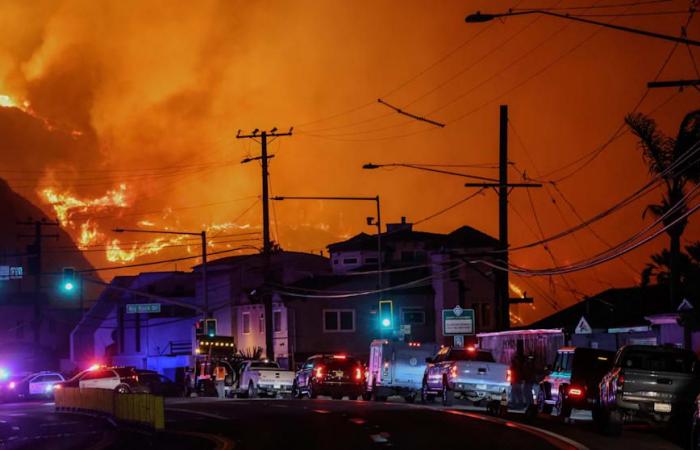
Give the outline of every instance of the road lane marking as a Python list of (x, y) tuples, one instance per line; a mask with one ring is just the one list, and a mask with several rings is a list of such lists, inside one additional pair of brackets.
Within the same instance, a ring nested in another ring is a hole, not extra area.
[(435, 408), (428, 408), (451, 414), (469, 417), (475, 419), (498, 424), (523, 431), (536, 436), (540, 437), (561, 450), (590, 450), (586, 446), (566, 437), (553, 432), (532, 426), (498, 418), (485, 416), (475, 413), (468, 412), (450, 409), (442, 410)]
[(353, 423), (358, 425), (362, 425), (366, 423), (366, 420), (361, 418), (352, 418), (348, 420)]
[(200, 415), (205, 417), (214, 418), (220, 420), (231, 420), (231, 418), (211, 413), (200, 411), (183, 408), (165, 408), (166, 411), (170, 411)]
[(331, 412), (328, 410), (318, 409), (314, 409), (311, 411), (321, 414), (328, 414)]

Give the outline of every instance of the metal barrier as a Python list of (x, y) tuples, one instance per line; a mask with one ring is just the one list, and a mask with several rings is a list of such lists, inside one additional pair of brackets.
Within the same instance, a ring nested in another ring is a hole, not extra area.
[(108, 416), (116, 420), (147, 426), (156, 430), (162, 430), (164, 426), (164, 404), (163, 397), (150, 394), (120, 394), (114, 391), (106, 389), (76, 388), (61, 388), (54, 391), (56, 411), (71, 412), (84, 412)]

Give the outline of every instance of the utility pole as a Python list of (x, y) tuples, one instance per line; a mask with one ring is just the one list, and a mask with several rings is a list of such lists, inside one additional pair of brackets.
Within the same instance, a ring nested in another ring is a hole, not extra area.
[(497, 190), (499, 198), (499, 245), (497, 257), (502, 269), (495, 269), (495, 281), (496, 315), (500, 330), (509, 330), (510, 322), (510, 303), (523, 303), (523, 299), (510, 299), (509, 290), (509, 274), (508, 270), (509, 258), (508, 250), (509, 246), (508, 231), (508, 195), (513, 188), (538, 188), (543, 186), (538, 183), (508, 183), (508, 105), (500, 105), (499, 126), (499, 183), (466, 183), (465, 187), (491, 187)]
[(269, 217), (268, 161), (275, 155), (268, 155), (267, 147), (269, 137), (273, 140), (278, 137), (291, 136), (294, 128), (290, 128), (288, 132), (281, 133), (277, 131), (277, 127), (267, 131), (254, 130), (249, 134), (242, 134), (240, 129), (235, 137), (238, 139), (251, 139), (261, 144), (261, 155), (256, 157), (247, 157), (241, 161), (242, 164), (258, 160), (261, 160), (262, 178), (263, 226), (263, 285), (261, 294), (265, 313), (265, 336), (266, 356), (268, 360), (273, 361), (275, 357), (273, 337), (273, 326), (272, 295), (270, 290), (267, 286), (270, 276), (271, 243), (270, 240)]
[(34, 243), (28, 246), (28, 253), (32, 255), (28, 263), (29, 273), (34, 275), (34, 299), (33, 303), (34, 309), (34, 320), (33, 325), (34, 337), (34, 341), (37, 346), (40, 345), (40, 332), (42, 316), (41, 311), (41, 285), (42, 263), (42, 244), (43, 238), (59, 238), (59, 234), (43, 234), (41, 229), (45, 226), (60, 226), (59, 222), (53, 222), (44, 219), (33, 221), (18, 221), (16, 225), (29, 226), (34, 226), (34, 234), (19, 234), (18, 238), (34, 238)]

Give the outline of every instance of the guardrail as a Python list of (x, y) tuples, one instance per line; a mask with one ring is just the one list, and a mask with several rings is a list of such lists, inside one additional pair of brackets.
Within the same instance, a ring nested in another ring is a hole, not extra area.
[(54, 391), (56, 411), (69, 412), (89, 413), (108, 416), (116, 420), (149, 427), (161, 431), (164, 427), (164, 404), (163, 397), (150, 394), (120, 394), (114, 391), (106, 389), (78, 388), (61, 388)]

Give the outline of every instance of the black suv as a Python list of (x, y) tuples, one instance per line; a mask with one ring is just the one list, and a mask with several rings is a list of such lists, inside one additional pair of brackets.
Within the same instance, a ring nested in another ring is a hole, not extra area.
[(309, 358), (295, 376), (292, 388), (292, 395), (297, 398), (307, 395), (311, 398), (315, 398), (319, 395), (330, 396), (334, 399), (340, 399), (345, 396), (353, 400), (364, 394), (364, 385), (365, 379), (364, 368), (360, 360), (344, 355), (316, 355)]

